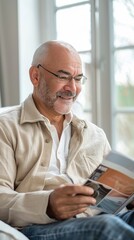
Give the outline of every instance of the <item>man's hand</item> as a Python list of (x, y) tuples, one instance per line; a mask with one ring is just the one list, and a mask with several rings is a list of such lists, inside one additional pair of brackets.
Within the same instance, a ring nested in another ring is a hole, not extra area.
[(59, 220), (68, 219), (80, 213), (82, 213), (86, 210), (89, 205), (94, 205), (96, 202), (95, 197), (94, 199), (91, 195), (93, 194), (94, 190), (91, 188), (86, 186), (76, 185), (63, 185), (53, 191), (50, 195), (48, 204), (47, 213), (50, 218), (53, 218)]

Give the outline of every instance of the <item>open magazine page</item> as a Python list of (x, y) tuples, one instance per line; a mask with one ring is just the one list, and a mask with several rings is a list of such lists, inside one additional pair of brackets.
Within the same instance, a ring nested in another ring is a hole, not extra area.
[(134, 199), (134, 161), (118, 153), (114, 152), (110, 152), (110, 154), (106, 156), (106, 158), (92, 174), (88, 180), (85, 184), (86, 185), (93, 187), (95, 190), (95, 194), (96, 200), (97, 202), (95, 206), (90, 206), (90, 207), (93, 211), (98, 210), (97, 213), (102, 211), (108, 213), (113, 213), (113, 214), (117, 213), (122, 209), (130, 202)]

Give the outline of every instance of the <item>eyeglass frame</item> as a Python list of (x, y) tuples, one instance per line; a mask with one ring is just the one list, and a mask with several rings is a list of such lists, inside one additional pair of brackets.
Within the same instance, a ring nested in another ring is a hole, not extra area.
[(73, 78), (76, 82), (77, 83), (82, 84), (82, 85), (86, 82), (87, 78), (87, 77), (82, 74), (81, 75), (81, 79), (77, 80), (79, 79), (76, 79), (78, 76), (73, 77), (72, 75), (68, 75), (68, 77), (62, 77), (59, 75), (55, 73), (54, 73), (51, 71), (47, 69), (43, 66), (40, 64), (39, 64), (35, 67), (39, 68), (40, 66), (42, 68), (53, 75), (61, 80), (61, 82), (64, 81), (62, 82), (67, 81), (71, 81)]

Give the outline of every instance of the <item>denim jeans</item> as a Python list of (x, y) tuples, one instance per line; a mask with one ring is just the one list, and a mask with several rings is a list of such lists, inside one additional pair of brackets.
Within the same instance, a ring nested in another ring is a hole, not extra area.
[(24, 235), (25, 235), (31, 240), (124, 240), (128, 239), (130, 240), (134, 240), (134, 211), (128, 211), (127, 213), (121, 214), (117, 216), (106, 214), (99, 215), (94, 217), (82, 218), (76, 218), (57, 222), (43, 225), (32, 225), (24, 227), (21, 231)]

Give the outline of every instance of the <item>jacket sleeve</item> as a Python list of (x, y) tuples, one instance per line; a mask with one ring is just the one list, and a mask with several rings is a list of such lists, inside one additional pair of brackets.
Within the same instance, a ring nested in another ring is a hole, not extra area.
[(9, 142), (8, 134), (4, 134), (6, 133), (0, 125), (0, 219), (9, 224), (13, 226), (23, 226), (31, 224), (43, 224), (48, 223), (54, 221), (47, 216), (46, 212), (49, 196), (51, 192), (52, 191), (44, 191), (44, 190), (29, 192), (23, 193), (25, 192), (16, 192), (15, 189), (15, 182), (17, 171), (17, 166), (15, 157), (14, 153), (13, 144), (12, 145), (10, 140)]

